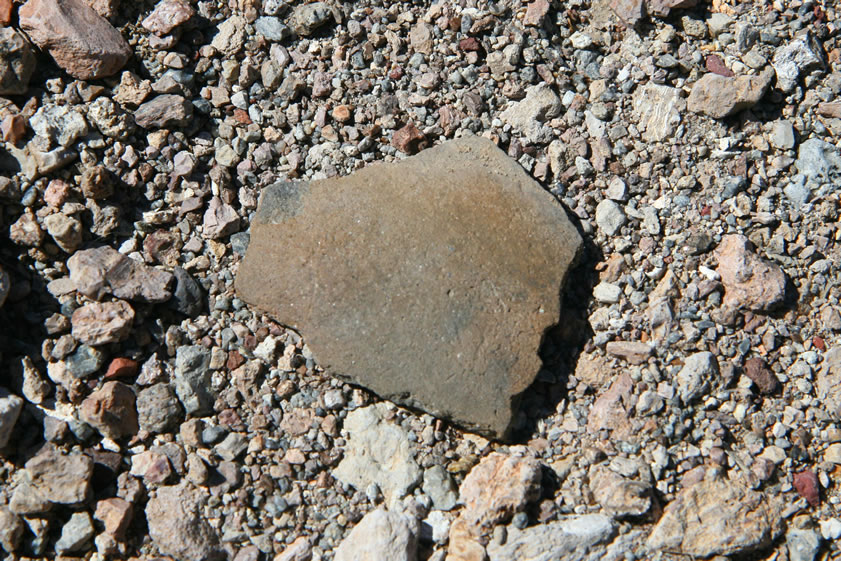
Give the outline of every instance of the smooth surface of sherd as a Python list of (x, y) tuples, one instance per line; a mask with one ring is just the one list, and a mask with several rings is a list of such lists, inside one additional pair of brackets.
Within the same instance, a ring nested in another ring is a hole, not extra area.
[(251, 230), (251, 242), (235, 283), (242, 299), (273, 314), (278, 321), (300, 331), (327, 373), (344, 376), (390, 400), (412, 406), (486, 434), (503, 436), (509, 428), (518, 396), (532, 383), (541, 365), (537, 352), (546, 329), (559, 321), (561, 285), (582, 241), (558, 202), (490, 141), (474, 137), (451, 141), (396, 164), (372, 165), (348, 177), (303, 183), (279, 183), (265, 189)]

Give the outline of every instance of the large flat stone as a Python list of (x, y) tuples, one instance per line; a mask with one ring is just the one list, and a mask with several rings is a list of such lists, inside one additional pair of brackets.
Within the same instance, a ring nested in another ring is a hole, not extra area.
[(348, 378), (388, 399), (452, 420), (469, 429), (499, 437), (507, 433), (521, 393), (532, 383), (541, 365), (537, 352), (546, 330), (559, 321), (561, 285), (582, 241), (559, 203), (489, 140), (472, 137), (451, 141), (396, 164), (375, 164), (346, 177), (310, 182), (281, 182), (265, 189), (251, 227), (251, 241), (235, 283), (242, 299), (271, 313), (280, 322), (300, 331), (325, 371)]

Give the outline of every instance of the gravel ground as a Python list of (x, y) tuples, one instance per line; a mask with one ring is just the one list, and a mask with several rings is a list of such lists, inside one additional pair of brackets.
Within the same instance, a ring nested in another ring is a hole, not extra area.
[[(52, 557), (274, 560), (339, 559), (665, 559), (710, 558), (808, 560), (838, 557), (841, 382), (838, 201), (841, 178), (841, 60), (834, 2), (789, 2), (595, 1), (287, 2), (280, 0), (89, 2), (120, 33), (90, 35), (61, 21), (45, 36), (50, 1), (0, 2), (0, 198), (0, 322), (0, 555), (7, 559)], [(566, 206), (586, 240), (584, 251), (564, 290), (563, 320), (542, 345), (543, 369), (524, 397), (514, 443), (494, 443), (425, 415), (396, 407), (330, 376), (315, 361), (304, 338), (246, 307), (232, 288), (260, 191), (280, 179), (344, 176), (373, 162), (398, 160), (421, 149), (469, 133), (491, 138)]]

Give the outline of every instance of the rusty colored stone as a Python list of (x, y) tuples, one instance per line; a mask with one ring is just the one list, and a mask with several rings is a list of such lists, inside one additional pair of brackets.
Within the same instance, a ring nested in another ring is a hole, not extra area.
[(20, 26), (39, 47), (49, 53), (60, 67), (73, 77), (84, 80), (103, 78), (114, 74), (122, 68), (132, 54), (132, 50), (119, 31), (93, 9), (81, 0), (28, 0), (19, 10)]
[(560, 288), (582, 241), (560, 205), (489, 140), (472, 137), (451, 141), (396, 164), (372, 165), (350, 176), (307, 183), (279, 183), (265, 189), (251, 227), (251, 242), (236, 279), (237, 292), (245, 301), (270, 312), (281, 323), (301, 331), (319, 362), (328, 372), (348, 378), (393, 401), (412, 406), (480, 432), (499, 437), (506, 435), (520, 394), (531, 384), (542, 364), (537, 353), (545, 330), (559, 321)]

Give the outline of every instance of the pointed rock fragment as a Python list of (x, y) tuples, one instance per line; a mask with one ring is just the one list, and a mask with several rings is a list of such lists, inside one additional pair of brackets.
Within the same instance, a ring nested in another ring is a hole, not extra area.
[(506, 435), (520, 394), (531, 384), (541, 365), (537, 352), (546, 329), (559, 321), (561, 285), (582, 241), (558, 202), (488, 140), (472, 137), (451, 141), (396, 164), (375, 164), (347, 177), (310, 182), (278, 183), (264, 190), (251, 230), (251, 241), (235, 282), (241, 299), (273, 314), (281, 323), (301, 331), (320, 364), (330, 373), (345, 376), (388, 399), (429, 412), (490, 436)]

